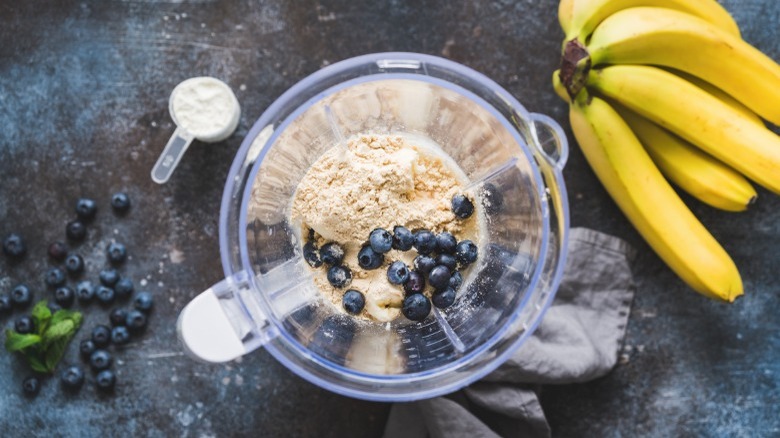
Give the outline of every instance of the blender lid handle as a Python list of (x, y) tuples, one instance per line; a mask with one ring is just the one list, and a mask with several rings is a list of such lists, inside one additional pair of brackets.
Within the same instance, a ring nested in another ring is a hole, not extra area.
[(219, 302), (214, 290), (210, 288), (193, 299), (180, 313), (177, 323), (177, 330), (178, 336), (186, 352), (191, 356), (202, 361), (213, 363), (227, 362), (247, 353), (245, 346), (238, 337), (231, 323)]

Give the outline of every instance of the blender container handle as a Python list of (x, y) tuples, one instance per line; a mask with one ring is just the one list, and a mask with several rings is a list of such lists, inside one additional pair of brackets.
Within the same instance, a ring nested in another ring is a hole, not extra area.
[(532, 112), (531, 116), (530, 131), (533, 141), (533, 145), (549, 164), (556, 170), (561, 171), (565, 165), (568, 158), (568, 143), (565, 135), (560, 125), (551, 118), (545, 115)]

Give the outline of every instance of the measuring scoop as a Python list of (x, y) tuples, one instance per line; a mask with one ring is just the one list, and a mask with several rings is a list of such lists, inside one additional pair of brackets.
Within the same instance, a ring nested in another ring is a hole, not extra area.
[(219, 142), (229, 137), (236, 129), (240, 116), (240, 106), (236, 97), (228, 85), (214, 77), (194, 77), (179, 83), (172, 92), (169, 101), (169, 113), (177, 127), (151, 172), (151, 179), (158, 184), (166, 183), (194, 138), (209, 143)]

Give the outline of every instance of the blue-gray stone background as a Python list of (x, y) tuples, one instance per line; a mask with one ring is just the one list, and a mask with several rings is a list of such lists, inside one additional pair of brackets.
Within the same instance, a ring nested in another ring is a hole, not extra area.
[[(96, 392), (91, 374), (79, 395), (65, 395), (54, 378), (45, 381), (39, 397), (29, 400), (21, 395), (21, 381), (28, 373), (18, 359), (0, 350), (0, 436), (276, 436), (359, 437), (380, 435), (389, 405), (344, 398), (316, 387), (293, 375), (262, 349), (230, 365), (203, 365), (183, 356), (175, 336), (175, 318), (187, 301), (224, 276), (219, 261), (217, 223), (222, 190), (232, 158), (249, 128), (271, 102), (295, 82), (324, 66), (357, 55), (382, 51), (413, 51), (442, 56), (469, 66), (496, 80), (532, 111), (548, 114), (563, 125), (571, 139), (566, 107), (551, 90), (550, 75), (557, 66), (561, 39), (555, 0), (451, 1), (261, 0), (243, 1), (26, 1), (0, 0), (0, 236), (16, 230), (26, 236), (30, 254), (16, 266), (0, 257), (0, 292), (23, 280), (34, 286), (36, 298), (52, 297), (43, 287), (42, 274), (51, 264), (45, 255), (48, 243), (64, 238), (64, 227), (79, 196), (93, 197), (101, 209), (85, 243), (76, 249), (87, 259), (87, 278), (95, 279), (103, 266), (105, 245), (114, 239), (126, 243), (132, 258), (121, 271), (157, 297), (148, 332), (116, 354), (117, 390), (109, 397)], [(731, 254), (742, 272), (746, 295), (731, 306), (709, 301), (688, 290), (646, 246), (603, 190), (574, 143), (565, 174), (570, 196), (572, 225), (588, 227), (622, 237), (640, 250), (634, 268), (638, 289), (618, 366), (612, 373), (591, 383), (543, 387), (542, 402), (555, 436), (780, 436), (780, 342), (778, 270), (780, 263), (780, 198), (761, 189), (759, 202), (743, 214), (721, 213), (683, 196), (693, 210)], [(243, 109), (240, 126), (234, 136), (216, 145), (194, 144), (167, 185), (157, 186), (148, 173), (174, 128), (167, 111), (168, 94), (181, 79), (205, 74), (225, 80), (235, 91)], [(778, 62), (780, 58), (780, 2), (772, 0), (723, 0), (741, 26), (744, 38)], [(107, 205), (110, 195), (122, 189), (132, 197), (133, 209), (125, 218), (114, 217)], [(107, 321), (107, 311), (95, 305), (85, 309), (85, 325), (75, 340), (81, 340), (95, 324)], [(79, 362), (74, 343), (64, 361)], [(0, 317), (1, 326), (10, 326), (13, 317)]]

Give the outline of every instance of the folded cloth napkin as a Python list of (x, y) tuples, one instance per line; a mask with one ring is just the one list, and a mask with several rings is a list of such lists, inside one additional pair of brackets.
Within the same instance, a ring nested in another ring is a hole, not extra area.
[(384, 432), (385, 438), (492, 437), (506, 436), (529, 437), (549, 437), (551, 433), (536, 392), (541, 384), (562, 384), (592, 380), (608, 373), (615, 364), (624, 335), (635, 288), (629, 265), (635, 253), (624, 241), (592, 230), (576, 228), (570, 231), (568, 257), (563, 279), (553, 303), (536, 331), (512, 357), (494, 372), (463, 390), (443, 397), (393, 405)]

